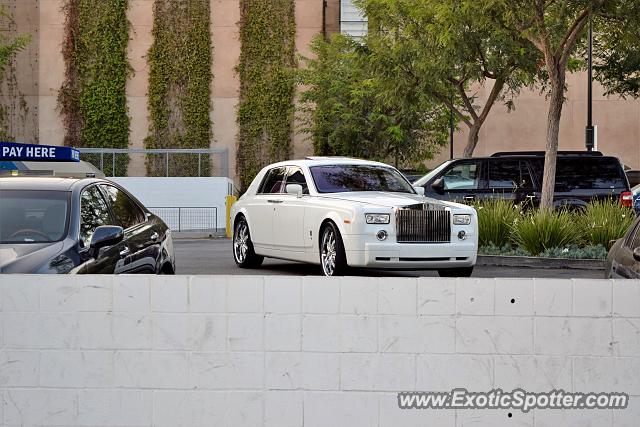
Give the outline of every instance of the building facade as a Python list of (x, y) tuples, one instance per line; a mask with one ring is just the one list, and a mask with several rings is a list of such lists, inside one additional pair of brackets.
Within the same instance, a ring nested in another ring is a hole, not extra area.
[[(31, 45), (17, 56), (14, 85), (9, 89), (4, 79), (2, 105), (14, 104), (8, 111), (9, 128), (18, 141), (63, 144), (64, 128), (57, 101), (58, 94), (64, 79), (65, 66), (61, 51), (63, 42), (65, 19), (62, 10), (66, 0), (1, 0), (11, 9), (15, 22), (12, 31), (32, 34)], [(240, 54), (239, 26), (240, 10), (239, 0), (211, 0), (211, 32), (213, 48), (211, 95), (212, 101), (210, 116), (214, 126), (211, 147), (229, 149), (230, 176), (237, 179), (235, 163), (238, 130), (236, 118), (240, 84), (235, 68)], [(510, 112), (502, 105), (495, 105), (481, 132), (476, 154), (483, 155), (502, 150), (544, 149), (548, 105), (544, 95), (535, 90), (524, 90), (515, 101), (515, 111)], [(126, 92), (131, 123), (130, 146), (141, 149), (149, 128), (149, 116), (147, 98), (149, 69), (146, 56), (152, 42), (153, 0), (129, 0), (128, 17), (131, 27), (128, 55), (133, 71), (128, 81)], [(598, 126), (598, 150), (617, 156), (629, 167), (640, 169), (640, 101), (604, 97), (602, 88), (597, 85), (594, 91), (594, 121)], [(358, 36), (366, 32), (366, 21), (349, 0), (295, 0), (296, 50), (301, 55), (310, 56), (309, 43), (316, 34), (344, 32)], [(584, 149), (586, 115), (586, 76), (579, 73), (568, 77), (568, 92), (561, 123), (560, 150)], [(312, 153), (312, 144), (305, 135), (294, 134), (294, 153), (297, 158)], [(132, 157), (129, 167), (130, 176), (145, 175), (144, 158)], [(466, 142), (466, 132), (462, 124), (454, 138), (454, 151), (459, 157)], [(430, 163), (434, 165), (449, 157), (449, 149), (444, 147), (441, 154)], [(488, 93), (488, 88), (482, 86), (476, 90), (479, 104)]]

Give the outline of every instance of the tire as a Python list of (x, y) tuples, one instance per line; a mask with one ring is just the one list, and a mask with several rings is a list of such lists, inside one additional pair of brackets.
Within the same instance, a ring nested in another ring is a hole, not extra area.
[(237, 266), (241, 268), (255, 268), (260, 267), (265, 257), (256, 254), (252, 243), (248, 224), (245, 218), (241, 217), (235, 224), (233, 238), (233, 250), (234, 260)]
[(471, 277), (474, 267), (462, 267), (458, 268), (442, 269), (437, 270), (440, 277), (457, 277), (466, 278)]
[(344, 275), (348, 269), (343, 242), (340, 234), (335, 224), (331, 222), (327, 222), (322, 229), (320, 235), (319, 253), (321, 269), (323, 274), (327, 277)]

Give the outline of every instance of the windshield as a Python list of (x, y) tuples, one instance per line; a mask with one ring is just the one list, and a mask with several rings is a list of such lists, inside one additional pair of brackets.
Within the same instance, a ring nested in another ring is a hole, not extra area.
[(310, 168), (311, 174), (313, 178), (317, 189), (319, 193), (330, 193), (376, 191), (410, 193), (416, 193), (408, 182), (399, 172), (391, 168), (377, 165), (346, 165), (331, 165), (315, 166)]
[(49, 243), (62, 240), (65, 234), (67, 223), (67, 212), (69, 196), (69, 192), (54, 191), (0, 190), (0, 243), (4, 244), (13, 243)]
[(430, 180), (436, 176), (445, 168), (452, 162), (450, 161), (446, 161), (424, 176), (416, 181), (414, 183), (415, 186), (422, 186), (429, 182)]

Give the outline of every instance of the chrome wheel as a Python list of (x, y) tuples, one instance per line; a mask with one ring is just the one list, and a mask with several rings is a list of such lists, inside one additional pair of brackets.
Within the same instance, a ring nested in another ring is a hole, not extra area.
[(234, 236), (234, 254), (238, 263), (243, 263), (246, 261), (249, 248), (249, 236), (247, 223), (243, 221), (238, 226), (236, 232)]
[(324, 274), (327, 276), (331, 276), (335, 273), (336, 265), (336, 258), (337, 254), (336, 249), (336, 237), (334, 232), (331, 227), (327, 227), (324, 232), (322, 241), (321, 250), (321, 262)]

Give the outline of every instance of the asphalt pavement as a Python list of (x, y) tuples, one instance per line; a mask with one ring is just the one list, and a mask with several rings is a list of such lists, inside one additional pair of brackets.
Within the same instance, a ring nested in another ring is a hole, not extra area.
[[(312, 265), (272, 259), (266, 259), (261, 268), (255, 269), (241, 269), (236, 266), (233, 259), (231, 241), (227, 239), (192, 239), (188, 240), (176, 239), (174, 245), (176, 256), (177, 274), (186, 275), (320, 275), (320, 267)], [(603, 272), (598, 270), (558, 269), (543, 268), (509, 267), (475, 266), (473, 277), (491, 278), (495, 277), (510, 278), (602, 278)], [(437, 272), (428, 270), (412, 271), (399, 271), (365, 270), (360, 269), (350, 271), (350, 275), (364, 276), (409, 277), (438, 277)]]

